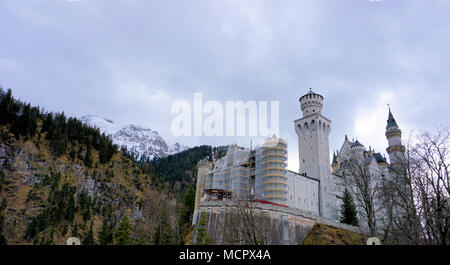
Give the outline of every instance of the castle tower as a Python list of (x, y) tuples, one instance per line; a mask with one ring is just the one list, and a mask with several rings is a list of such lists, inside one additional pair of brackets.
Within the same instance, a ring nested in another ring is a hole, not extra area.
[(386, 150), (389, 156), (390, 160), (390, 169), (391, 173), (397, 173), (402, 172), (405, 165), (405, 157), (404, 155), (405, 151), (405, 147), (402, 145), (401, 138), (402, 133), (393, 116), (390, 107), (389, 112), (386, 129), (386, 133), (385, 134), (387, 138), (388, 142), (388, 147)]
[(337, 172), (339, 165), (337, 161), (337, 157), (335, 152), (333, 152), (333, 158), (331, 166), (332, 168), (332, 172), (335, 173)]
[(352, 158), (357, 160), (361, 162), (363, 162), (362, 161), (364, 157), (365, 148), (357, 139), (351, 146), (351, 148)]
[(298, 136), (299, 152), (299, 174), (306, 173), (309, 177), (317, 179), (320, 181), (319, 211), (321, 216), (331, 218), (335, 217), (332, 209), (335, 208), (336, 198), (332, 194), (334, 188), (331, 176), (329, 145), (329, 135), (331, 128), (331, 121), (322, 115), (321, 112), (323, 105), (323, 96), (319, 95), (311, 90), (299, 99), (301, 109), (303, 113), (303, 117), (294, 121), (296, 132)]
[(205, 159), (203, 159), (198, 162), (197, 167), (198, 171), (197, 172), (197, 179), (196, 190), (195, 201), (193, 218), (192, 222), (195, 223), (198, 213), (199, 204), (205, 188), (206, 176), (207, 175), (209, 171), (211, 171), (213, 164)]

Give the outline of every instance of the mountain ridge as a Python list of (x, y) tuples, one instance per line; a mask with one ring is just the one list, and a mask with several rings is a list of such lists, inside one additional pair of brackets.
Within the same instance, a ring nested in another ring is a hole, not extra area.
[(119, 147), (126, 146), (129, 152), (133, 154), (136, 159), (147, 158), (151, 160), (155, 158), (160, 158), (175, 154), (186, 150), (190, 148), (177, 142), (172, 145), (168, 145), (165, 139), (155, 130), (150, 129), (149, 127), (135, 124), (129, 124), (122, 126), (116, 124), (110, 119), (104, 118), (94, 115), (86, 115), (79, 118), (82, 122), (90, 126), (98, 128), (101, 132), (111, 136), (113, 143), (118, 145)]

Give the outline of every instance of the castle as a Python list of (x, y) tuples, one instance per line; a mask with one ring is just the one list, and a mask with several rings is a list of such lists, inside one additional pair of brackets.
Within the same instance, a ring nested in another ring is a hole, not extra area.
[[(199, 207), (202, 201), (229, 200), (234, 198), (248, 200), (262, 204), (269, 204), (279, 207), (285, 207), (330, 220), (337, 221), (343, 192), (345, 188), (352, 190), (354, 183), (347, 181), (351, 175), (356, 173), (350, 167), (355, 161), (376, 181), (393, 178), (397, 169), (401, 168), (404, 161), (405, 148), (401, 142), (401, 131), (389, 108), (389, 112), (385, 134), (388, 141), (387, 152), (389, 156), (390, 165), (382, 154), (374, 152), (373, 148), (366, 149), (358, 140), (350, 142), (346, 135), (342, 146), (338, 152), (333, 154), (333, 158), (330, 163), (329, 136), (331, 129), (331, 121), (321, 114), (324, 97), (310, 90), (307, 94), (303, 95), (299, 100), (302, 113), (302, 117), (294, 121), (295, 130), (298, 136), (299, 164), (299, 173), (287, 170), (287, 143), (275, 135), (253, 150), (240, 147), (236, 145), (229, 145), (227, 154), (219, 159), (203, 159), (198, 165), (197, 184), (193, 223), (197, 223)], [(382, 224), (383, 217), (386, 213), (380, 210), (378, 218)], [(382, 203), (381, 199), (375, 203), (381, 207)], [(357, 201), (355, 206), (360, 207)]]

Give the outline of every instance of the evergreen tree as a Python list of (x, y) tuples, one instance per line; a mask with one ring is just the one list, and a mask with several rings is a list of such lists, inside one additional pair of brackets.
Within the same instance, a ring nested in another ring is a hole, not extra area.
[(87, 150), (85, 155), (84, 162), (85, 166), (91, 168), (93, 163), (93, 160), (91, 150), (91, 146), (89, 145), (87, 145)]
[(38, 231), (38, 227), (37, 229), (38, 223), (37, 225), (37, 220), (36, 218), (32, 218), (31, 222), (28, 225), (25, 233), (23, 239), (27, 241), (30, 239), (34, 238), (37, 235)]
[(191, 220), (190, 219), (193, 213), (195, 204), (195, 191), (191, 184), (189, 186), (184, 197), (183, 204), (184, 204), (183, 211), (181, 218), (183, 223), (188, 224), (189, 224)]
[(84, 222), (90, 219), (91, 219), (91, 198), (87, 193), (86, 191), (82, 191), (79, 196), (78, 201), (80, 205), (80, 210), (82, 214)]
[[(173, 155), (161, 158), (155, 158), (151, 163), (155, 172), (156, 176), (164, 178), (164, 182), (167, 181), (173, 186), (177, 181), (188, 182), (195, 177), (193, 172), (196, 172), (196, 167), (198, 162), (202, 159), (206, 157), (211, 155), (212, 150), (211, 146), (204, 145), (202, 146), (195, 147)], [(141, 162), (140, 164), (141, 168), (145, 162)], [(185, 190), (180, 190), (184, 194)], [(183, 187), (185, 189), (188, 187)]]
[(205, 213), (207, 212), (202, 212), (200, 218), (198, 225), (198, 227), (196, 233), (196, 240), (195, 245), (207, 245), (211, 244), (209, 236), (207, 231), (208, 219), (208, 215)]
[(158, 224), (155, 228), (155, 230), (153, 234), (153, 243), (156, 245), (167, 245), (172, 243), (172, 227), (171, 229), (168, 212), (167, 206), (168, 207), (166, 202), (163, 202), (160, 209), (160, 214), (158, 222)]
[(0, 124), (4, 125), (10, 123), (8, 124), (12, 124), (16, 118), (17, 114), (18, 110), (19, 112), (20, 107), (15, 101), (12, 95), (11, 89), (8, 89), (6, 93), (3, 92), (3, 90), (0, 90), (0, 97), (1, 95), (0, 102)]
[(6, 177), (2, 169), (0, 167), (0, 194), (2, 194), (2, 192), (4, 185), (6, 181)]
[(87, 236), (83, 241), (82, 244), (85, 245), (95, 245), (95, 243), (93, 235), (93, 223), (91, 223), (90, 229)]
[(75, 224), (72, 230), (72, 237), (78, 237), (78, 224)]
[(6, 208), (6, 200), (7, 199), (3, 198), (2, 202), (0, 205), (0, 245), (6, 245), (7, 243), (6, 237), (5, 237), (3, 233), (4, 225), (5, 216), (4, 211)]
[(115, 235), (115, 243), (118, 245), (127, 245), (131, 244), (130, 233), (131, 235), (130, 225), (131, 227), (130, 222), (128, 216), (129, 215), (124, 215), (121, 220), (118, 228)]
[(31, 137), (35, 134), (37, 127), (37, 120), (36, 120), (39, 114), (39, 110), (37, 108), (33, 108), (29, 105), (31, 104), (27, 104), (22, 106), (22, 113), (14, 122), (12, 126), (11, 130), (15, 135), (17, 139), (20, 135), (22, 135), (26, 137)]
[(110, 243), (111, 243), (113, 236), (111, 224), (107, 221), (106, 216), (103, 220), (102, 230), (99, 233), (99, 241), (100, 245), (106, 245)]
[(52, 226), (50, 234), (48, 239), (45, 243), (45, 245), (53, 245), (53, 241), (55, 230), (55, 228), (56, 227)]
[(65, 154), (67, 146), (67, 135), (62, 132), (60, 128), (58, 128), (53, 131), (50, 141), (50, 145), (53, 152), (56, 156), (59, 156)]
[(353, 199), (350, 193), (346, 188), (344, 191), (343, 201), (340, 212), (341, 214), (340, 222), (356, 226), (358, 226), (358, 222), (356, 209), (355, 206)]

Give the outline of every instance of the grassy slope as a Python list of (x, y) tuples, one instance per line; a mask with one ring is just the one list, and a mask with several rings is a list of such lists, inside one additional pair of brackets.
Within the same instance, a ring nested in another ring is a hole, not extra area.
[(360, 234), (345, 230), (336, 228), (321, 224), (316, 223), (310, 231), (304, 240), (303, 245), (366, 245), (367, 238)]

